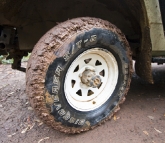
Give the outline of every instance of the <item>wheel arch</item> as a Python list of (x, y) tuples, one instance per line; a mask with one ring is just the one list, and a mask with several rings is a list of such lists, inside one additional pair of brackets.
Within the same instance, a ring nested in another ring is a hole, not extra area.
[[(39, 4), (37, 1), (30, 0), (28, 1), (19, 0), (15, 6), (16, 7), (11, 7), (13, 1), (10, 1), (4, 5), (1, 6), (0, 11), (2, 11), (0, 17), (3, 17), (0, 22), (1, 25), (12, 25), (18, 28), (19, 46), (20, 50), (32, 50), (34, 46), (37, 42), (48, 30), (56, 25), (61, 22), (65, 21), (69, 19), (80, 17), (85, 17), (87, 16), (100, 18), (108, 21), (112, 23), (118, 27), (126, 36), (128, 41), (129, 41), (134, 58), (137, 62), (136, 70), (139, 76), (145, 79), (150, 82), (152, 82), (150, 62), (151, 54), (151, 50), (146, 47), (151, 47), (149, 34), (147, 33), (148, 38), (147, 39), (149, 44), (144, 46), (144, 35), (149, 27), (147, 25), (148, 21), (147, 19), (145, 5), (143, 0), (132, 1), (128, 0), (85, 0), (81, 1), (77, 0), (73, 0), (69, 1), (69, 3), (64, 0), (58, 1), (47, 1), (41, 0)], [(144, 67), (145, 64), (147, 73), (142, 73), (141, 67), (145, 68)], [(10, 13), (11, 12), (6, 12), (9, 6), (14, 14)], [(137, 41), (138, 46), (134, 45), (134, 41)], [(144, 49), (146, 54), (141, 57), (142, 53), (144, 53), (143, 50)], [(10, 19), (10, 23), (5, 21)], [(5, 16), (6, 20), (3, 20)], [(144, 58), (147, 57), (147, 60)]]
[[(137, 11), (135, 12), (131, 10), (133, 5), (138, 5), (139, 8), (139, 2), (135, 3), (131, 5), (128, 0), (123, 1), (119, 0), (115, 1), (115, 0), (106, 1), (108, 0), (85, 0), (81, 1), (77, 0), (72, 0), (68, 2), (64, 0), (58, 1), (54, 0), (48, 1), (41, 0), (40, 3), (31, 0), (27, 1), (19, 0), (15, 6), (16, 7), (11, 7), (12, 1), (10, 1), (6, 4), (0, 9), (3, 13), (0, 14), (0, 17), (4, 17), (10, 20), (10, 24), (4, 20), (0, 21), (0, 25), (1, 24), (13, 25), (18, 28), (19, 37), (20, 45), (20, 49), (24, 50), (29, 49), (33, 49), (33, 47), (42, 36), (44, 34), (51, 28), (59, 23), (68, 20), (66, 19), (71, 19), (81, 17), (94, 17), (109, 21), (118, 27), (126, 35), (133, 35), (138, 32), (139, 26), (138, 19), (136, 19), (136, 15)], [(6, 12), (9, 6), (11, 8), (14, 14)]]

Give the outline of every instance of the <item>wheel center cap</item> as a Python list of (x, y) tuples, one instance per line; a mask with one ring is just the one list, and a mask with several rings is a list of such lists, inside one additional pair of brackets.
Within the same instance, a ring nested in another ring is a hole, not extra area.
[(84, 72), (81, 74), (80, 75), (81, 82), (89, 87), (97, 88), (98, 87), (101, 85), (101, 79), (99, 75), (96, 75), (95, 70), (89, 69), (91, 68), (86, 68)]

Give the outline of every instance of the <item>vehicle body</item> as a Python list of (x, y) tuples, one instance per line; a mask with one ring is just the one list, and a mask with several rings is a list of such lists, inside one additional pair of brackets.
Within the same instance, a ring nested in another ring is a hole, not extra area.
[[(135, 70), (138, 75), (145, 80), (150, 83), (154, 83), (151, 70), (151, 63), (154, 62), (162, 65), (165, 61), (165, 34), (164, 30), (165, 26), (165, 2), (162, 0), (135, 0), (133, 1), (127, 0), (72, 0), (68, 1), (64, 0), (58, 1), (54, 0), (46, 1), (42, 0), (38, 1), (30, 0), (27, 1), (23, 0), (18, 0), (16, 2), (9, 0), (0, 0), (0, 55), (4, 55), (9, 53), (9, 58), (13, 58), (15, 60), (11, 68), (21, 70), (21, 60), (23, 56), (27, 55), (27, 53), (32, 51), (34, 46), (37, 42), (48, 30), (56, 25), (60, 25), (61, 22), (75, 18), (82, 17), (94, 17), (106, 20), (112, 23), (121, 30), (124, 34), (130, 46), (130, 50), (132, 54), (132, 57), (135, 61)], [(62, 35), (65, 35), (69, 30), (64, 28), (65, 30), (61, 31)], [(69, 130), (68, 133), (81, 132), (79, 131), (73, 131)], [(58, 43), (56, 40), (56, 44)], [(30, 59), (31, 61), (34, 59)], [(64, 132), (64, 130), (60, 130)]]

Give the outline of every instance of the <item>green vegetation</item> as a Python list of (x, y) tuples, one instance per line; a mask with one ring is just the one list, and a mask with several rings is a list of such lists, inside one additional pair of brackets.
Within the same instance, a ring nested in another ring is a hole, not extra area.
[[(13, 63), (13, 59), (6, 60), (6, 59), (8, 55), (0, 55), (0, 64), (12, 64)], [(30, 52), (28, 55), (29, 56), (23, 57), (22, 62), (24, 62), (28, 61), (29, 58), (31, 54)]]

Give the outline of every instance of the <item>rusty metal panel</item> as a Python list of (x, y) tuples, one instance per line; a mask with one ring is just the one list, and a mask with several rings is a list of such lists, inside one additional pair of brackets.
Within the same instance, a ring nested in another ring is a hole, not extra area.
[(151, 44), (150, 33), (150, 29), (147, 27), (145, 27), (143, 31), (143, 33), (142, 48), (137, 53), (136, 61), (135, 66), (135, 68), (136, 74), (148, 82), (152, 84), (154, 83), (152, 74), (151, 65), (151, 56), (152, 58), (151, 51)]

